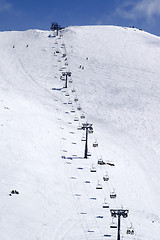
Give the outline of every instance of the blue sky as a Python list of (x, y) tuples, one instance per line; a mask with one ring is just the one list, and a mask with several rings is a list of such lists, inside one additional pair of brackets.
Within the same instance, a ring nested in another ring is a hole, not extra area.
[(145, 30), (156, 35), (160, 36), (160, 0), (78, 0), (58, 1), (52, 0), (6, 0), (0, 0), (0, 31), (9, 30), (14, 30), (41, 29), (49, 29), (52, 21), (57, 21), (61, 26), (80, 25), (107, 25), (130, 26), (134, 26)]

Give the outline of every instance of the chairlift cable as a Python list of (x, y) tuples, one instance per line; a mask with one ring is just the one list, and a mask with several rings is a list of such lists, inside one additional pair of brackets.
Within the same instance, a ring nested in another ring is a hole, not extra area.
[[(90, 203), (91, 199), (90, 201), (88, 194), (86, 190), (86, 186), (80, 174), (77, 169), (77, 166), (74, 160), (73, 163), (74, 167), (75, 165), (75, 169), (77, 173), (76, 175), (79, 176), (79, 180), (80, 178), (83, 184), (83, 188), (86, 196), (87, 196), (87, 200), (85, 198), (85, 202), (87, 203), (87, 201), (88, 200), (90, 208), (93, 214), (94, 215), (95, 215), (93, 209), (92, 205), (91, 207), (91, 201)], [(96, 224), (100, 232), (100, 227), (99, 226), (96, 218), (95, 217)], [(101, 231), (100, 234), (102, 235)]]
[[(80, 216), (78, 210), (77, 210), (78, 208), (77, 203), (75, 197), (74, 197), (73, 198), (75, 206), (76, 212), (79, 219), (79, 221), (84, 233), (86, 236), (85, 235), (86, 240), (89, 240), (87, 235), (86, 234), (85, 228), (84, 226), (84, 222)], [(69, 169), (69, 168), (65, 163), (64, 161), (65, 168), (68, 173), (67, 176), (68, 174), (68, 180), (72, 194), (73, 197), (75, 192), (76, 192), (75, 188), (74, 190), (72, 185), (71, 182), (69, 175), (70, 175), (68, 171)], [(64, 138), (64, 129), (61, 129), (61, 140), (62, 138), (63, 136)], [(61, 149), (61, 156), (63, 153), (63, 146)], [(66, 147), (65, 140), (63, 143), (64, 147)], [(62, 140), (61, 141), (62, 143)]]
[[(86, 186), (83, 180), (78, 171), (77, 172), (78, 177), (79, 175), (79, 180), (80, 178), (83, 185), (83, 187), (86, 197), (87, 195), (87, 200), (88, 200), (91, 211), (93, 215), (94, 216), (95, 215), (94, 212), (93, 208), (91, 204), (91, 200), (88, 195), (88, 193), (86, 189)], [(97, 221), (96, 217), (94, 217), (95, 218), (94, 219), (99, 230), (101, 237), (102, 235), (102, 231), (101, 233), (100, 227)], [(77, 166), (75, 166), (76, 171), (77, 170)], [(75, 161), (74, 162), (75, 164)]]

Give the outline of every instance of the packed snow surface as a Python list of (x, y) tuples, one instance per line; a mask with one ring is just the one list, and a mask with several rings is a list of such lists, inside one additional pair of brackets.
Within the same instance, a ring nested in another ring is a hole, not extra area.
[[(108, 239), (115, 240), (117, 235), (117, 229), (109, 227), (112, 221), (117, 224), (117, 218), (112, 219), (110, 209), (129, 209), (128, 218), (121, 218), (121, 238), (127, 240), (159, 240), (160, 232), (160, 173), (160, 48), (160, 38), (137, 29), (111, 26), (87, 26), (85, 27), (70, 27), (61, 31), (58, 37), (49, 31), (31, 30), (20, 32), (0, 32), (0, 39), (0, 145), (0, 187), (1, 191), (0, 212), (0, 240), (7, 240), (50, 240), (97, 240)], [(89, 134), (88, 150), (92, 155), (84, 160), (84, 152), (85, 142), (80, 140), (86, 131), (77, 129), (85, 122), (93, 124), (93, 133)], [(63, 72), (71, 72), (72, 76), (68, 78), (68, 88), (63, 88), (65, 84), (65, 77), (61, 77)], [(127, 229), (134, 229), (134, 235), (126, 234)], [(111, 199), (110, 195), (114, 190), (117, 198)], [(100, 158), (107, 164), (103, 165), (97, 164)], [(109, 204), (109, 208), (103, 208), (104, 201)], [(103, 177), (107, 174), (109, 180), (104, 182)], [(94, 142), (98, 142), (98, 147), (93, 147)], [(11, 193), (12, 190), (17, 190), (19, 194)], [(92, 168), (96, 168), (96, 172), (91, 172)], [(77, 109), (80, 104), (81, 110)], [(81, 118), (84, 114), (86, 118)], [(101, 189), (96, 189), (98, 185)]]

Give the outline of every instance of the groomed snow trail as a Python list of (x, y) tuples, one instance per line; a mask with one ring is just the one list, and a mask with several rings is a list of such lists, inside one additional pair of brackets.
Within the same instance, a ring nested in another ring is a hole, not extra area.
[[(159, 60), (160, 54), (160, 38), (138, 30), (111, 26), (91, 27), (71, 27), (63, 30), (60, 37), (55, 37), (53, 33), (48, 31), (30, 30), (23, 32), (0, 32), (0, 75), (1, 113), (0, 132), (1, 136), (0, 153), (1, 157), (0, 166), (1, 179), (0, 184), (2, 194), (0, 208), (0, 219), (1, 239), (6, 240), (32, 239), (39, 240), (60, 240), (85, 239), (89, 240), (116, 239), (117, 230), (110, 228), (111, 219), (110, 210), (102, 207), (105, 198), (111, 208), (123, 208), (129, 209), (129, 217), (121, 220), (121, 235), (123, 239), (146, 240), (159, 240), (160, 228), (160, 213), (159, 209), (160, 193), (158, 184), (160, 180), (159, 173), (160, 168), (159, 155), (159, 120), (160, 116), (159, 107), (160, 86), (159, 82), (160, 68)], [(94, 131), (89, 137), (89, 149), (91, 156), (87, 160), (83, 158), (84, 152), (84, 142), (80, 142), (84, 131), (77, 130), (78, 126), (87, 121), (92, 123)], [(72, 76), (69, 80), (67, 89), (63, 88), (65, 82), (61, 80), (62, 71), (72, 71)], [(135, 235), (127, 235), (126, 230), (132, 224), (135, 231)], [(102, 157), (104, 161), (115, 165), (98, 165), (97, 161)], [(117, 195), (117, 199), (110, 199), (110, 193), (115, 189)], [(20, 194), (9, 196), (12, 189), (18, 190)], [(108, 173), (110, 181), (106, 182), (102, 178)], [(98, 183), (102, 184), (102, 189), (95, 189)], [(98, 147), (94, 148), (92, 144), (98, 140)], [(93, 165), (97, 172), (89, 172)], [(84, 112), (85, 119), (80, 118)], [(77, 110), (80, 103), (81, 111)], [(77, 96), (78, 102), (74, 101)]]

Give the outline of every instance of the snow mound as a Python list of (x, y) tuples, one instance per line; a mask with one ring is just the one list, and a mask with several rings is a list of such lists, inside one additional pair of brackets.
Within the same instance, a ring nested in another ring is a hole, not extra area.
[[(160, 69), (160, 38), (137, 29), (111, 26), (84, 26), (79, 27), (70, 27), (61, 31), (60, 36), (55, 36), (52, 31), (30, 30), (22, 32), (0, 32), (0, 39), (0, 109), (1, 113), (0, 126), (1, 143), (0, 148), (0, 180), (1, 194), (0, 217), (1, 239), (5, 240), (52, 239), (58, 240), (87, 239), (116, 239), (117, 230), (110, 228), (111, 218), (110, 209), (124, 208), (129, 210), (128, 218), (121, 220), (121, 234), (125, 239), (148, 240), (159, 240), (160, 228), (160, 214), (159, 205), (160, 199), (159, 176), (160, 166), (159, 156), (160, 152), (160, 126), (160, 85), (159, 81)], [(89, 134), (89, 142), (88, 146), (91, 156), (84, 160), (84, 142), (80, 140), (85, 131), (77, 130), (78, 126), (87, 121), (93, 125), (93, 134)], [(68, 89), (63, 88), (66, 82), (62, 80), (62, 72), (72, 72), (72, 77), (68, 77)], [(133, 225), (135, 235), (126, 234), (127, 229)], [(114, 189), (117, 197), (111, 200), (110, 195)], [(96, 164), (101, 157), (106, 164), (102, 165)], [(105, 200), (109, 205), (109, 209), (102, 208)], [(107, 173), (110, 181), (104, 181), (103, 178)], [(93, 142), (98, 142), (98, 147), (93, 147)], [(92, 167), (96, 167), (96, 172), (91, 172)], [(19, 194), (14, 194), (11, 190), (17, 190)], [(82, 109), (77, 111), (79, 104)], [(102, 185), (102, 189), (95, 188)], [(81, 118), (84, 113), (85, 119)]]

